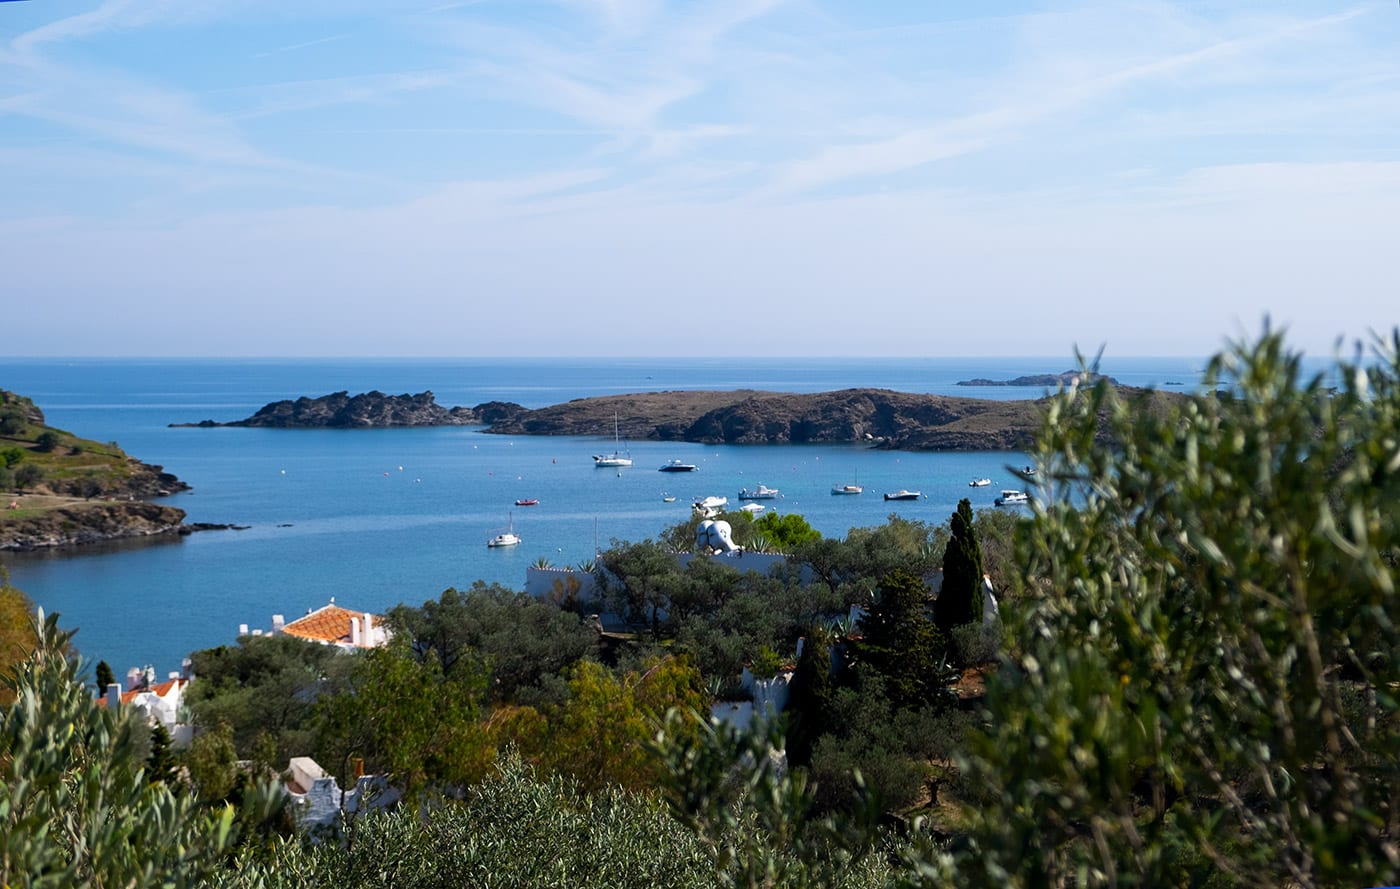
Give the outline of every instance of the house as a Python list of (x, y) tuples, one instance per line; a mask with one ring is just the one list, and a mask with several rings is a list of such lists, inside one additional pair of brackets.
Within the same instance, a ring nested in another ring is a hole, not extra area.
[[(272, 634), (283, 633), (309, 641), (335, 646), (344, 650), (375, 648), (384, 645), (388, 639), (388, 631), (379, 622), (379, 618), (371, 613), (352, 610), (336, 605), (333, 598), (330, 603), (318, 609), (308, 611), (306, 615), (291, 622), (286, 622), (282, 614), (272, 615)], [(239, 626), (239, 636), (250, 635), (247, 624)], [(251, 635), (262, 635), (264, 631), (254, 630)]]
[(189, 683), (189, 678), (178, 673), (171, 673), (165, 682), (153, 683), (150, 668), (145, 671), (135, 668), (128, 673), (128, 686), (126, 690), (118, 683), (108, 685), (103, 697), (98, 700), (98, 705), (115, 711), (124, 705), (138, 708), (150, 723), (162, 725), (170, 735), (173, 747), (180, 749), (188, 747), (193, 735), (193, 728), (182, 721), (183, 694)]
[(357, 760), (353, 762), (355, 781), (353, 786), (342, 791), (336, 778), (328, 774), (312, 757), (291, 757), (285, 776), (286, 788), (292, 800), (299, 827), (317, 838), (337, 828), (339, 820), (347, 816), (352, 817), (362, 809), (366, 811), (390, 806), (399, 800), (400, 792), (387, 786), (382, 776), (365, 776)]

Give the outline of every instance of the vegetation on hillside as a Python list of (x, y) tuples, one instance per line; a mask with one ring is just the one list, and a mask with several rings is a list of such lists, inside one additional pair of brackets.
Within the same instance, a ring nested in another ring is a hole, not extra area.
[[(247, 638), (216, 656), (222, 677), (194, 709), (224, 759), (308, 736), (330, 769), (359, 756), (409, 791), (417, 804), (343, 824), (342, 842), (312, 847), (289, 835), (246, 844), (217, 876), (219, 885), (421, 885), (1020, 886), (1367, 886), (1400, 880), (1400, 643), (1394, 618), (1400, 520), (1400, 333), (1335, 382), (1305, 377), (1280, 335), (1269, 332), (1216, 358), (1205, 393), (1174, 406), (1146, 408), (1105, 381), (1069, 388), (1053, 400), (1036, 443), (1037, 474), (1028, 519), (958, 511), (946, 527), (899, 520), (838, 539), (793, 540), (786, 567), (768, 577), (699, 555), (683, 570), (671, 556), (685, 530), (605, 553), (603, 602), (635, 620), (632, 634), (602, 634), (582, 614), (487, 585), (393, 612), (394, 645), (327, 661), (273, 639)], [(41, 645), (20, 676), (44, 675), (52, 713), (24, 695), (5, 715), (0, 762), (21, 761), (33, 736), (47, 753), (6, 776), (10, 795), (90, 775), (47, 726), (94, 725), (75, 671)], [(696, 717), (747, 661), (758, 674), (793, 668), (787, 717), (746, 734)], [(54, 808), (9, 830), (48, 861), (83, 861)], [(1002, 592), (1001, 658), (989, 664), (966, 630), (979, 626), (978, 562)], [(186, 847), (197, 877), (228, 861), (199, 835)], [(187, 813), (223, 811), (209, 788), (170, 792)], [(123, 817), (146, 818), (154, 802), (123, 796)], [(970, 711), (962, 697), (986, 675), (987, 695)], [(929, 596), (928, 579), (941, 563), (947, 599)], [(13, 858), (4, 880), (24, 883), (28, 860)], [(283, 661), (296, 682), (255, 667)], [(285, 710), (261, 698), (292, 696)], [(143, 845), (130, 858), (157, 860)]]

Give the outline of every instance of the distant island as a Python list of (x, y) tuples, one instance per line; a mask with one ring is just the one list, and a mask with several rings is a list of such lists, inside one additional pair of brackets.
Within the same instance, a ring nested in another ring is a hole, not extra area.
[(486, 403), (473, 408), (459, 407), (445, 408), (437, 404), (431, 391), (414, 394), (389, 395), (376, 391), (350, 396), (346, 390), (314, 398), (304, 397), (270, 403), (248, 418), (227, 422), (204, 420), (197, 423), (170, 423), (169, 427), (374, 428), (473, 425), (487, 424), (523, 409), (519, 405), (501, 402)]
[(1022, 376), (1007, 380), (995, 380), (984, 378), (978, 378), (956, 382), (957, 386), (988, 387), (998, 387), (1002, 386), (1054, 388), (1063, 385), (1067, 386), (1075, 383), (1084, 384), (1105, 380), (1114, 385), (1118, 385), (1117, 381), (1110, 377), (1086, 371), (1068, 370), (1058, 374), (1041, 374)]
[(993, 400), (900, 392), (866, 388), (801, 394), (748, 390), (720, 391), (666, 391), (582, 398), (534, 410), (510, 402), (492, 402), (471, 408), (438, 406), (431, 392), (392, 396), (375, 391), (351, 397), (347, 392), (271, 403), (249, 418), (228, 422), (175, 423), (171, 426), (302, 428), (384, 428), (414, 426), (481, 425), (490, 434), (608, 436), (615, 421), (625, 439), (737, 444), (860, 443), (888, 449), (956, 451), (1018, 450), (1028, 446), (1041, 421), (1043, 400)]
[(116, 444), (91, 441), (48, 425), (41, 410), (29, 398), (0, 389), (0, 493), (0, 550), (26, 550), (120, 539), (183, 533), (208, 526), (186, 526), (184, 510), (147, 501), (189, 489), (188, 485), (159, 466), (146, 464), (126, 454)]

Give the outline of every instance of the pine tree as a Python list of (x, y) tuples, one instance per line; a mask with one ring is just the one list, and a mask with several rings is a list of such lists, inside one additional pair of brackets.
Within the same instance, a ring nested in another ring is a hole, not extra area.
[(947, 639), (929, 615), (927, 586), (922, 579), (902, 570), (894, 570), (881, 580), (878, 596), (859, 623), (862, 638), (856, 648), (859, 659), (883, 677), (889, 700), (897, 707), (920, 708), (941, 703), (943, 699), (943, 664), (947, 648)]

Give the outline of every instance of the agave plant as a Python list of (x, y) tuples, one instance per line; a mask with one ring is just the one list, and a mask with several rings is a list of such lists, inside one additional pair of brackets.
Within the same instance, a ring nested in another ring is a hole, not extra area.
[(541, 570), (549, 570), (555, 567), (551, 561), (547, 557), (541, 556), (535, 560), (532, 567)]

